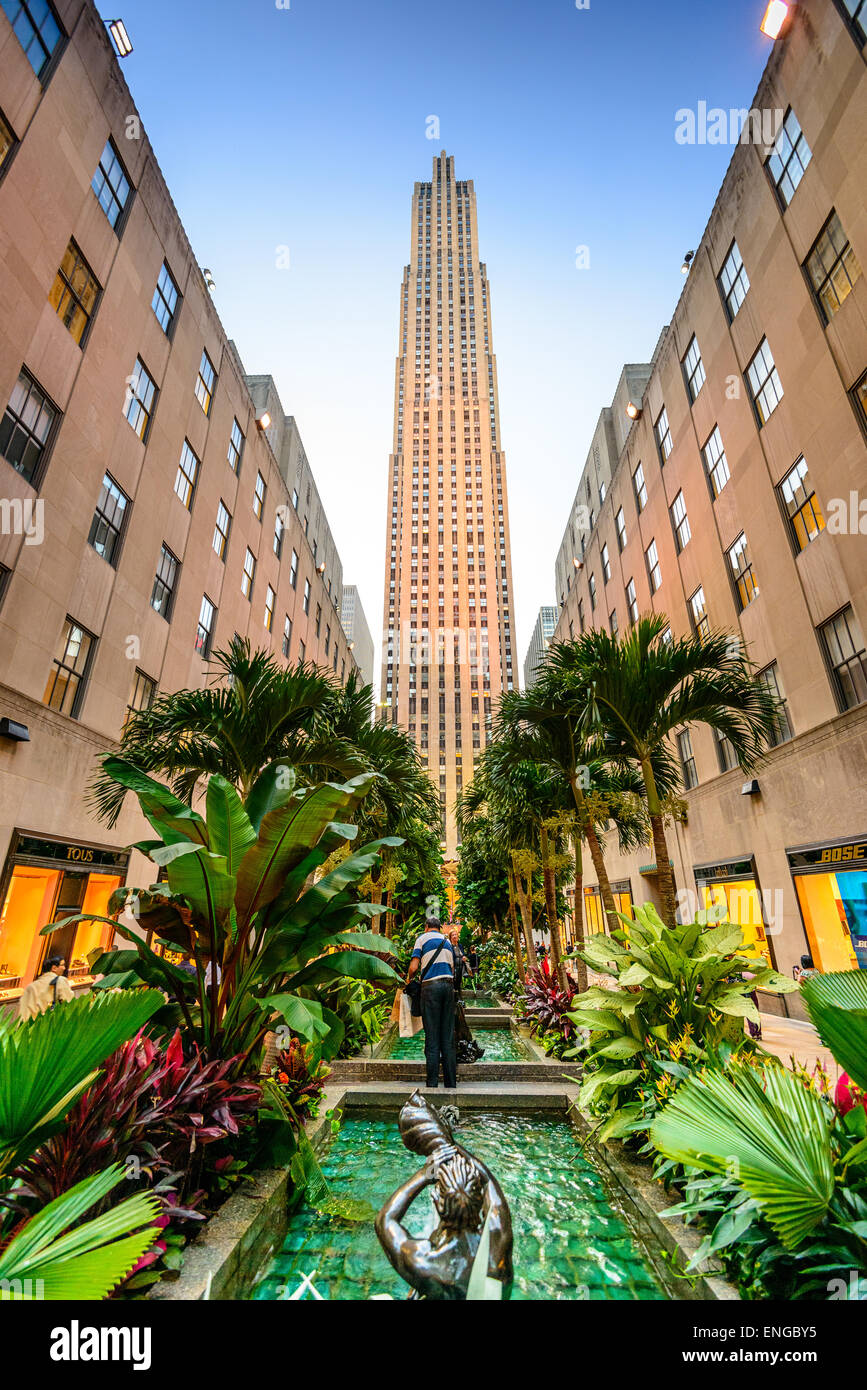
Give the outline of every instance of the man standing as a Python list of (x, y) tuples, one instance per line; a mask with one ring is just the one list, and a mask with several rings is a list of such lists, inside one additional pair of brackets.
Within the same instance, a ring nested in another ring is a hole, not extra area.
[(65, 978), (67, 963), (62, 957), (54, 955), (47, 958), (44, 973), (24, 989), (20, 998), (18, 1014), (19, 1021), (34, 1018), (54, 1008), (57, 1003), (69, 1001), (75, 996), (69, 981)]
[(446, 1090), (456, 1088), (454, 954), (450, 942), (443, 933), (438, 918), (428, 920), (426, 930), (415, 941), (407, 979), (408, 984), (420, 971), (422, 1017), (425, 1036), (426, 1084), (429, 1089), (438, 1089), (440, 1061)]

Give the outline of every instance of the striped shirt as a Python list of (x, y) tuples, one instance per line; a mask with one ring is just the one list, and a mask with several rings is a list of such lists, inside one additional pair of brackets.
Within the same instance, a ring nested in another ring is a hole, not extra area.
[[(451, 944), (440, 931), (427, 931), (417, 938), (411, 957), (421, 961), (420, 975), (425, 972), (423, 984), (438, 978), (453, 978), (454, 970), (454, 957)], [(431, 964), (444, 941), (445, 944), (435, 963)]]

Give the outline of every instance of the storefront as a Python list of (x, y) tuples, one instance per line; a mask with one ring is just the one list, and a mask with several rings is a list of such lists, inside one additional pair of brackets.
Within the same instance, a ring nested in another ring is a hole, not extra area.
[[(589, 934), (604, 933), (608, 928), (601, 893), (597, 886), (584, 887), (584, 904), (585, 932)], [(611, 883), (616, 910), (629, 918), (633, 917), (633, 902), (630, 879)]]
[(130, 854), (92, 844), (64, 842), (50, 837), (14, 831), (0, 886), (0, 1005), (18, 997), (25, 986), (40, 974), (47, 955), (60, 954), (68, 961), (68, 976), (73, 986), (85, 986), (92, 981), (87, 954), (111, 943), (112, 928), (99, 921), (82, 921), (48, 936), (39, 935), (44, 926), (90, 912), (105, 916), (111, 894), (125, 882)]
[(815, 966), (824, 972), (867, 969), (867, 836), (859, 839), (815, 845), (785, 851), (793, 878), (810, 952)]
[(694, 866), (694, 873), (700, 908), (706, 909), (713, 906), (726, 907), (727, 920), (741, 928), (744, 935), (743, 954), (763, 958), (768, 966), (774, 966), (762, 901), (762, 897), (753, 858), (707, 865)]

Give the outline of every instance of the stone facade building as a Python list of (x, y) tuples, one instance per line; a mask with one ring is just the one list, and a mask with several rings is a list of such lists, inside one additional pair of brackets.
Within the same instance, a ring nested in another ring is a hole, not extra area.
[[(664, 613), (674, 637), (717, 628), (741, 639), (768, 686), (784, 700), (776, 745), (755, 778), (743, 775), (728, 746), (702, 725), (679, 731), (676, 741), (688, 803), (688, 824), (672, 826), (669, 844), (679, 890), (691, 893), (688, 906), (724, 901), (763, 955), (788, 974), (806, 952), (823, 971), (867, 966), (867, 450), (867, 196), (862, 155), (867, 139), (864, 14), (851, 4), (804, 0), (773, 52), (752, 106), (779, 113), (774, 144), (738, 143), (671, 323), (659, 342), (641, 389), (623, 385), (599, 425), (607, 446), (581, 476), (577, 499), (591, 508), (581, 533), (567, 527), (557, 565), (558, 639), (566, 640), (593, 626), (624, 634), (639, 613)], [(652, 850), (624, 857), (608, 844), (608, 869), (622, 906), (657, 898)], [(584, 910), (591, 929), (602, 929), (599, 894), (589, 864)]]
[[(147, 883), (154, 870), (124, 847), (142, 836), (142, 824), (130, 808), (110, 833), (92, 818), (84, 798), (98, 757), (118, 739), (129, 710), (148, 705), (157, 693), (202, 686), (209, 678), (208, 656), (237, 634), (293, 663), (304, 657), (343, 679), (354, 664), (340, 621), (341, 566), (294, 421), (284, 413), (271, 377), (248, 377), (222, 326), (101, 21), (91, 0), (35, 4), (0, 8), (0, 721), (0, 1001), (11, 1000), (38, 970), (47, 944), (38, 929), (82, 910), (103, 911), (110, 891), (125, 881)], [(94, 923), (56, 937), (79, 984), (87, 980), (86, 952), (106, 940), (106, 929)]]
[(358, 588), (348, 585), (343, 588), (341, 612), (342, 625), (359, 671), (360, 678), (365, 685), (373, 686), (375, 650)]

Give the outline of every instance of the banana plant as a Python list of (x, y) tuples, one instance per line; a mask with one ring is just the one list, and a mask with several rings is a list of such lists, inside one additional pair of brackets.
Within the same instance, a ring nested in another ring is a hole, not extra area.
[(760, 1020), (749, 994), (757, 988), (776, 994), (798, 989), (792, 980), (740, 953), (745, 938), (740, 927), (726, 921), (724, 906), (698, 912), (693, 922), (668, 929), (652, 904), (636, 907), (634, 920), (619, 914), (624, 931), (590, 936), (576, 954), (594, 971), (616, 978), (616, 988), (593, 987), (575, 999), (567, 1016), (579, 1028), (589, 1030), (589, 1040), (566, 1055), (583, 1056), (584, 1068), (578, 1106), (604, 1118), (599, 1140), (623, 1136), (640, 1126), (645, 1107), (639, 1093), (646, 1082), (648, 1053), (661, 1057), (666, 1068), (675, 1069), (682, 1057), (688, 1063), (704, 1062), (723, 1044), (744, 1047), (743, 1019)]
[[(159, 985), (170, 1002), (153, 1020), (154, 1027), (182, 1026), (207, 1059), (239, 1057), (238, 1066), (254, 1065), (266, 1033), (280, 1021), (331, 1057), (339, 1046), (344, 1025), (316, 997), (320, 986), (345, 977), (385, 983), (399, 978), (374, 952), (382, 952), (382, 936), (359, 928), (382, 907), (356, 901), (352, 890), (379, 861), (381, 850), (403, 843), (396, 837), (382, 838), (354, 852), (315, 882), (316, 873), (335, 850), (354, 840), (358, 829), (346, 822), (370, 791), (376, 775), (366, 773), (346, 783), (298, 787), (292, 769), (275, 762), (264, 769), (243, 801), (234, 786), (218, 774), (207, 782), (204, 817), (155, 780), (118, 757), (103, 760), (106, 775), (137, 795), (143, 814), (160, 837), (137, 845), (166, 876), (146, 891), (127, 887), (112, 896), (108, 921), (128, 947), (110, 951), (94, 963), (104, 989)], [(179, 968), (165, 954), (181, 952), (193, 963), (194, 971)], [(135, 928), (119, 920), (124, 910), (136, 919)]]

